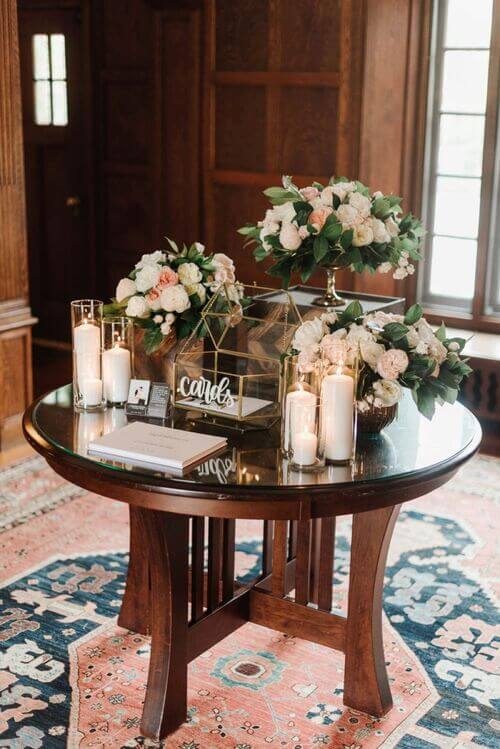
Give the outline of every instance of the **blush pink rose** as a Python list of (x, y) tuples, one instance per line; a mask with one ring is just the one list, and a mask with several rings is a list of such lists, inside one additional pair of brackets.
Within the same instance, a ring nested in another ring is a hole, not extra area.
[(305, 201), (309, 201), (319, 196), (319, 191), (316, 187), (312, 186), (308, 186), (300, 190), (300, 192)]
[(146, 299), (147, 303), (150, 308), (155, 311), (160, 309), (161, 304), (160, 299), (160, 292), (158, 288), (154, 288), (147, 294)]
[(333, 209), (330, 207), (325, 207), (323, 208), (318, 208), (312, 211), (308, 219), (308, 223), (314, 226), (318, 230), (316, 231), (321, 231), (329, 215), (333, 214)]
[(383, 379), (395, 380), (408, 368), (409, 360), (407, 354), (403, 350), (397, 349), (391, 349), (384, 352), (380, 357), (377, 363), (377, 371)]
[(156, 288), (160, 291), (168, 287), (176, 285), (178, 282), (178, 275), (173, 269), (166, 267), (161, 273)]

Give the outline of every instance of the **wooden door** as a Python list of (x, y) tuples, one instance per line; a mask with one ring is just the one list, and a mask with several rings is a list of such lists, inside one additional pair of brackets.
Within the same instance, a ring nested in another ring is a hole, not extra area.
[(88, 245), (88, 197), (86, 193), (83, 107), (84, 85), (84, 67), (82, 63), (82, 27), (79, 8), (75, 7), (59, 8), (36, 7), (32, 2), (21, 5), (19, 17), (24, 136), (30, 285), (34, 312), (41, 320), (34, 334), (40, 339), (67, 340), (69, 336), (69, 301), (93, 295), (92, 255)]

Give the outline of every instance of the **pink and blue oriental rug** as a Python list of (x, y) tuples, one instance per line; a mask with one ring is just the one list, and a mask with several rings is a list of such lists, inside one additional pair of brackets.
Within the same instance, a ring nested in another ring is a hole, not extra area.
[[(445, 488), (404, 507), (395, 531), (385, 581), (385, 649), (395, 708), (381, 720), (344, 708), (342, 703), (343, 657), (334, 651), (249, 623), (189, 665), (189, 720), (163, 744), (168, 749), (390, 749), (461, 749), (500, 746), (500, 634), (495, 606), (499, 590), (496, 522), (500, 495), (500, 460), (477, 457)], [(128, 507), (81, 491), (60, 479), (38, 457), (20, 463), (0, 473), (0, 745), (12, 749), (63, 748), (129, 749), (156, 745), (141, 738), (139, 726), (148, 665), (149, 639), (116, 626), (127, 562)], [(238, 524), (237, 571), (243, 581), (259, 571), (261, 552), (258, 523), (246, 521)], [(335, 564), (334, 605), (344, 608), (349, 554), (349, 521), (341, 521)]]

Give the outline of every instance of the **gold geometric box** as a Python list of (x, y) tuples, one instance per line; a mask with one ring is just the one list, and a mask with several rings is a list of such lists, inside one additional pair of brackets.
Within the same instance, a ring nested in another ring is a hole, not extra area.
[(280, 357), (288, 349), (295, 331), (301, 323), (301, 316), (289, 292), (253, 285), (240, 284), (237, 288), (233, 285), (221, 285), (204, 309), (200, 323), (176, 356), (174, 367), (174, 390), (173, 399), (175, 407), (187, 410), (195, 418), (202, 417), (241, 429), (268, 427), (280, 417), (281, 367)]

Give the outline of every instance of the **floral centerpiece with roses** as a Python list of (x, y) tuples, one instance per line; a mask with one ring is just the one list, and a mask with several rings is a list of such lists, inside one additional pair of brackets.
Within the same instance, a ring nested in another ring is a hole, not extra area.
[[(138, 326), (144, 329), (143, 343), (146, 353), (154, 353), (168, 337), (180, 339), (187, 338), (200, 322), (202, 308), (222, 284), (226, 285), (227, 293), (234, 302), (244, 304), (242, 287), (236, 280), (234, 263), (227, 255), (220, 253), (206, 255), (204, 246), (198, 242), (180, 249), (173, 240), (167, 239), (170, 246), (169, 252), (159, 251), (144, 255), (127, 277), (120, 280), (117, 286), (115, 299), (105, 307), (105, 315), (121, 314), (129, 317)], [(206, 333), (202, 325), (198, 335)]]
[(306, 373), (323, 357), (328, 362), (330, 350), (338, 356), (339, 341), (343, 342), (347, 357), (353, 357), (355, 352), (359, 355), (361, 364), (358, 381), (357, 410), (362, 414), (374, 408), (388, 408), (397, 404), (403, 396), (403, 389), (410, 390), (420, 412), (429, 419), (433, 418), (436, 403), (455, 403), (462, 380), (473, 371), (461, 356), (466, 340), (458, 337), (448, 338), (443, 324), (435, 331), (423, 317), (423, 309), (415, 304), (403, 315), (380, 311), (365, 315), (359, 302), (354, 301), (342, 313), (328, 312), (305, 322), (297, 329), (292, 344), (292, 354), (298, 354), (299, 367)]
[(258, 263), (268, 258), (274, 261), (267, 272), (282, 279), (283, 285), (288, 287), (292, 273), (298, 273), (305, 284), (316, 268), (349, 268), (358, 272), (364, 271), (386, 273), (392, 271), (394, 279), (402, 279), (414, 273), (413, 261), (420, 259), (419, 250), (424, 232), (420, 221), (410, 213), (402, 214), (401, 197), (373, 192), (361, 182), (348, 180), (344, 177), (331, 178), (327, 186), (317, 182), (300, 190), (289, 176), (283, 176), (283, 187), (271, 187), (263, 191), (273, 206), (258, 223), (244, 226), (238, 230), (251, 243), (255, 244), (254, 255)]

